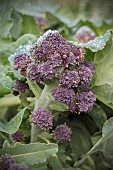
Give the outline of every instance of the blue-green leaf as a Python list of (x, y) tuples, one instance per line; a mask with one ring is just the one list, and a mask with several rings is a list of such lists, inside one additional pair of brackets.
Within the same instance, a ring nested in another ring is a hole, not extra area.
[(109, 30), (102, 36), (98, 37), (93, 40), (88, 41), (90, 42), (84, 43), (79, 43), (72, 41), (70, 42), (79, 47), (89, 48), (87, 49), (89, 49), (93, 52), (95, 52), (99, 51), (103, 49), (110, 38), (112, 33), (111, 30)]
[(2, 124), (4, 123), (0, 122), (0, 131), (6, 133), (10, 134), (15, 133), (18, 129), (22, 121), (23, 116), (25, 112), (26, 108), (25, 108), (19, 112), (16, 116), (11, 119), (11, 121), (6, 124)]
[(10, 145), (7, 141), (5, 141), (3, 147), (0, 151), (0, 156), (4, 155), (6, 153), (12, 155), (12, 156), (18, 163), (22, 163), (23, 162), (28, 165), (32, 165), (46, 162), (46, 161), (49, 157), (53, 156), (57, 153), (58, 149), (58, 148), (57, 144), (52, 144), (54, 143), (49, 144), (41, 143), (36, 142), (36, 143), (25, 144), (17, 143), (15, 145), (11, 146)]

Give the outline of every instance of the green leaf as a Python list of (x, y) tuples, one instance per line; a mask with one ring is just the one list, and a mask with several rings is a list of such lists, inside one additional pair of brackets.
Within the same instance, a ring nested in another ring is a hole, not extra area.
[(50, 158), (49, 162), (52, 167), (52, 170), (63, 170), (63, 167), (60, 161), (57, 156), (58, 155), (55, 156)]
[(29, 169), (32, 170), (47, 170), (47, 167), (45, 163), (42, 164), (34, 165), (29, 166)]
[(42, 92), (42, 90), (35, 81), (29, 80), (27, 78), (27, 82), (28, 84), (30, 89), (37, 98), (38, 99), (39, 99)]
[(53, 0), (45, 1), (47, 0), (37, 0), (39, 1), (35, 0), (31, 1), (32, 0), (27, 1), (29, 0), (21, 0), (17, 1), (13, 1), (13, 4), (12, 4), (15, 10), (16, 11), (17, 11), (22, 14), (25, 15), (38, 17), (39, 16), (44, 15), (44, 13), (49, 11), (54, 12), (56, 12), (56, 10), (58, 7), (58, 3), (57, 3)]
[(25, 108), (19, 112), (16, 116), (12, 118), (10, 122), (9, 121), (6, 125), (1, 122), (0, 123), (0, 131), (3, 132), (10, 134), (15, 133), (18, 129), (22, 121), (23, 116), (25, 112), (26, 108)]
[(108, 136), (109, 138), (109, 134), (110, 136), (113, 132), (113, 117), (112, 117), (106, 121), (103, 127), (102, 132), (102, 136), (103, 138)]
[(27, 41), (35, 42), (37, 40), (36, 36), (35, 36), (32, 34), (25, 34), (22, 36), (16, 41), (11, 44), (10, 45), (7, 50), (11, 51), (10, 52), (10, 53), (14, 53), (14, 52), (20, 45), (23, 46), (21, 45), (25, 45), (29, 42)]
[(95, 55), (94, 61), (95, 67), (95, 73), (93, 83), (93, 88), (96, 96), (98, 100), (99, 100), (105, 104), (106, 105), (113, 109), (113, 80), (112, 76), (113, 72), (113, 47), (112, 36), (109, 41), (107, 43), (105, 47), (102, 51), (98, 51)]
[(72, 154), (75, 161), (77, 161), (79, 159), (84, 155), (82, 154), (86, 154), (90, 149), (92, 145), (91, 142), (90, 135), (88, 131), (82, 122), (83, 121), (75, 120), (74, 118), (74, 121), (70, 123), (69, 127), (71, 127), (73, 133), (72, 134), (71, 138), (70, 145), (72, 149)]
[(6, 70), (9, 68), (6, 66), (1, 65), (0, 68), (0, 97), (2, 97), (6, 95), (7, 94), (11, 93), (11, 90), (13, 86), (13, 82), (11, 78), (8, 76), (6, 76)]
[(12, 38), (16, 39), (20, 37), (18, 36), (20, 36), (22, 32), (23, 18), (20, 14), (14, 11), (12, 14), (12, 17), (11, 15), (13, 22), (13, 26), (10, 31)]
[(10, 94), (11, 93), (11, 89), (13, 85), (13, 83), (12, 79), (8, 76), (1, 76), (0, 74), (0, 97), (4, 97), (6, 94)]
[(3, 57), (7, 57), (7, 58), (12, 54), (13, 54), (18, 47), (24, 45), (28, 43), (28, 41), (34, 42), (38, 39), (32, 34), (25, 34), (22, 36), (16, 41), (12, 43), (5, 47), (1, 48), (0, 49), (0, 58), (2, 56)]
[(102, 137), (91, 149), (87, 154), (86, 156), (82, 161), (82, 163), (85, 159), (86, 158), (90, 155), (98, 152), (102, 152), (107, 162), (109, 162), (112, 167), (113, 165), (113, 160), (112, 162), (113, 158), (113, 146), (112, 148), (113, 140), (113, 117), (109, 119), (105, 122), (105, 123), (102, 130)]
[(0, 3), (0, 36), (6, 38), (9, 34), (11, 27), (12, 29), (13, 24), (13, 20), (11, 18), (12, 9), (11, 6), (11, 2), (7, 0), (3, 1), (5, 0), (1, 0)]
[[(77, 1), (72, 0), (70, 1), (60, 1), (60, 5), (56, 12), (54, 12), (54, 13), (50, 11), (50, 13), (60, 20), (62, 22), (68, 26), (69, 27), (74, 27), (76, 28), (80, 26), (81, 22), (82, 22), (83, 26), (84, 24), (85, 26), (87, 21), (92, 23), (95, 26), (101, 29), (101, 27), (103, 32), (103, 30), (104, 23), (105, 21), (108, 26), (107, 28), (112, 28), (112, 26), (110, 26), (110, 23), (112, 23), (112, 19), (107, 19), (112, 17), (112, 3), (110, 6), (110, 1), (105, 3), (101, 3), (103, 2), (102, 0), (98, 1), (98, 0), (93, 1), (87, 0), (81, 1), (83, 0), (75, 0)], [(108, 6), (109, 3), (109, 8)], [(107, 30), (106, 28), (105, 31)]]
[(0, 37), (0, 45), (1, 43), (0, 47), (0, 51), (3, 50), (5, 50), (12, 42), (12, 40), (11, 39), (7, 37), (8, 38), (4, 38)]
[(94, 133), (94, 136), (91, 137), (92, 144), (94, 145), (101, 139), (102, 135), (98, 134), (95, 135)]
[(23, 16), (23, 20), (22, 31), (23, 34), (29, 33), (34, 35), (38, 37), (39, 36), (39, 32), (38, 27), (34, 18), (35, 17), (27, 16)]
[(63, 103), (54, 101), (54, 102), (49, 105), (49, 108), (52, 110), (64, 112), (64, 111), (68, 111), (69, 109), (68, 110), (68, 105), (64, 104)]
[(22, 163), (23, 162), (28, 165), (32, 165), (36, 164), (41, 163), (47, 162), (46, 161), (49, 157), (53, 156), (57, 153), (58, 149), (58, 148), (57, 144), (50, 143), (52, 144), (38, 143), (39, 142), (35, 143), (25, 144), (17, 143), (13, 146), (9, 146), (11, 145), (6, 141), (5, 140), (3, 147), (0, 151), (0, 156), (4, 155), (6, 153), (12, 155), (12, 156), (18, 163)]
[(92, 111), (88, 113), (87, 114), (92, 117), (92, 118), (96, 124), (100, 131), (102, 129), (103, 125), (107, 119), (107, 116), (105, 112), (99, 105), (95, 104)]
[(98, 37), (93, 40), (91, 40), (87, 43), (79, 43), (72, 41), (70, 42), (79, 47), (83, 47), (89, 49), (93, 52), (96, 52), (103, 49), (105, 46), (107, 42), (110, 38), (111, 36), (111, 32), (112, 34), (111, 30), (109, 30), (102, 36)]

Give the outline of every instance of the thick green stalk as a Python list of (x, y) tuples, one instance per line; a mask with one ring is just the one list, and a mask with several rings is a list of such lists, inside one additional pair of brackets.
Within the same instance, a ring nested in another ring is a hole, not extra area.
[[(50, 105), (51, 100), (49, 96), (50, 93), (52, 89), (53, 88), (47, 85), (46, 84), (41, 94), (40, 98), (35, 100), (35, 105), (34, 110), (36, 110), (41, 107), (46, 108), (48, 108), (49, 103)], [(37, 142), (38, 138), (38, 133), (40, 130), (33, 124), (35, 123), (32, 123), (31, 128), (31, 143), (36, 142)]]

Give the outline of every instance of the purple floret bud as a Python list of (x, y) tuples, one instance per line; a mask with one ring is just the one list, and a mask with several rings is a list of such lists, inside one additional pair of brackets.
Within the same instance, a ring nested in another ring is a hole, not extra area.
[(60, 35), (58, 31), (54, 31), (48, 30), (47, 32), (42, 35), (44, 36), (41, 36), (38, 40), (38, 41), (31, 50), (32, 55), (36, 62), (43, 61), (45, 62), (46, 61), (48, 56), (57, 52), (58, 50), (59, 44), (62, 39), (63, 39), (61, 35)]
[(58, 69), (57, 67), (53, 67), (52, 65), (45, 63), (41, 63), (43, 64), (37, 64), (39, 65), (33, 64), (28, 67), (28, 78), (31, 80), (33, 80), (37, 82), (37, 83), (45, 80), (51, 79), (57, 76), (58, 74)]
[(87, 62), (89, 61), (85, 62), (84, 61), (84, 65), (89, 68), (90, 68), (90, 70), (92, 71), (92, 75), (93, 74), (95, 70), (94, 65), (92, 62)]
[(77, 107), (75, 103), (70, 103), (69, 108), (70, 112), (75, 112), (77, 109)]
[(48, 56), (47, 61), (47, 63), (52, 65), (54, 67), (58, 66), (56, 67), (62, 66), (63, 62), (62, 57), (59, 53), (54, 53), (56, 54), (50, 54), (52, 55)]
[(10, 170), (10, 166), (14, 163), (16, 163), (16, 162), (12, 156), (7, 154), (6, 154), (2, 156), (0, 160), (0, 166), (1, 170)]
[(93, 73), (91, 69), (84, 64), (80, 65), (77, 69), (80, 79), (80, 85), (84, 86), (88, 86), (90, 83), (92, 79)]
[(57, 67), (53, 67), (52, 65), (45, 63), (44, 64), (38, 65), (38, 69), (41, 74), (42, 79), (44, 80), (51, 79), (57, 76), (58, 74), (58, 68)]
[(52, 95), (55, 99), (56, 101), (66, 104), (70, 105), (68, 104), (72, 103), (75, 99), (75, 93), (73, 89), (66, 88), (62, 87), (57, 87), (52, 90)]
[(16, 81), (14, 85), (14, 89), (19, 92), (22, 93), (24, 93), (27, 89), (28, 91), (28, 85), (24, 82), (20, 80), (16, 80)]
[(67, 69), (69, 65), (78, 65), (84, 62), (84, 58), (85, 50), (82, 48), (77, 48), (71, 44), (72, 48), (71, 46), (71, 50), (68, 54), (67, 56), (67, 54), (63, 55), (64, 63), (64, 64)]
[(32, 122), (37, 126), (43, 129), (52, 129), (53, 122), (53, 118), (52, 114), (49, 110), (42, 108), (40, 108), (38, 109), (34, 111), (33, 111), (31, 116), (32, 118)]
[(11, 165), (10, 170), (28, 170), (28, 166), (21, 164), (19, 164), (15, 163)]
[(24, 134), (22, 130), (17, 130), (16, 132), (11, 135), (12, 139), (17, 142), (21, 142), (24, 141)]
[(13, 66), (15, 70), (26, 70), (26, 69), (31, 62), (31, 60), (28, 54), (22, 53), (18, 54), (16, 54), (13, 61)]
[(86, 26), (83, 26), (79, 28), (74, 37), (75, 40), (82, 43), (86, 43), (91, 40), (94, 40), (96, 36), (95, 33), (90, 27)]
[(70, 128), (65, 124), (61, 125), (59, 125), (55, 128), (54, 132), (55, 140), (58, 142), (70, 141), (70, 139), (72, 132)]
[(77, 103), (75, 104), (77, 104), (77, 108), (79, 112), (90, 112), (91, 111), (96, 100), (96, 98), (92, 89), (86, 89), (82, 91), (81, 91), (76, 98)]
[(39, 66), (34, 63), (30, 65), (29, 66), (27, 70), (28, 78), (31, 80), (33, 80), (37, 82), (43, 81), (43, 80), (40, 69), (39, 70)]
[(80, 81), (80, 78), (77, 71), (67, 71), (63, 72), (60, 76), (59, 80), (60, 84), (64, 86), (64, 87), (73, 88), (77, 87)]

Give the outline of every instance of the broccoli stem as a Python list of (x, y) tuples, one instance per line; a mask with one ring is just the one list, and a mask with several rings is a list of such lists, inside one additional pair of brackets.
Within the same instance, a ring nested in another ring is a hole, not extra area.
[[(52, 91), (53, 86), (47, 85), (46, 84), (43, 90), (39, 99), (36, 98), (35, 101), (35, 105), (34, 110), (36, 110), (41, 107), (45, 108), (49, 108), (48, 107), (51, 101), (50, 95), (51, 93), (51, 89)], [(40, 133), (40, 128), (37, 127), (33, 124), (35, 123), (32, 123), (31, 128), (31, 143), (36, 142), (37, 142), (38, 138), (39, 133), (38, 135), (39, 131)]]

